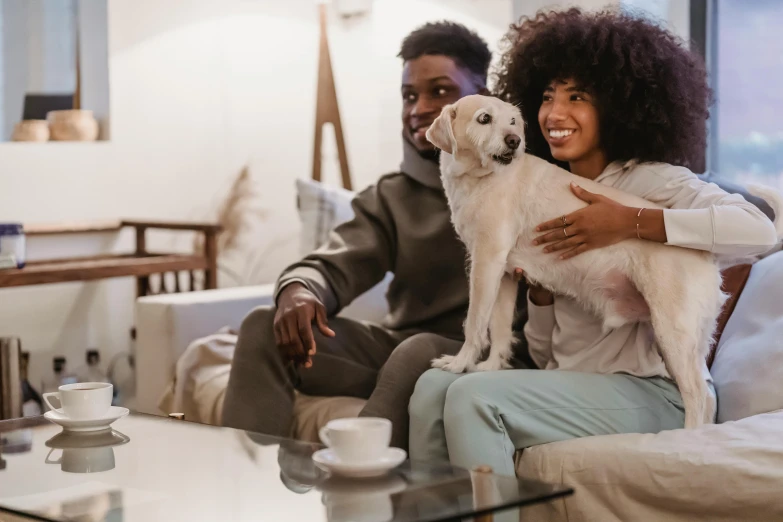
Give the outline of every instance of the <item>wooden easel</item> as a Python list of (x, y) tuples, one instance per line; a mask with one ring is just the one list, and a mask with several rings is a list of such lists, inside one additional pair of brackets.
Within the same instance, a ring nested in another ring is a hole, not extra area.
[(320, 35), (317, 95), (312, 180), (321, 181), (322, 139), (322, 132), (324, 124), (331, 123), (334, 129), (340, 165), (343, 187), (351, 191), (352, 187), (349, 169), (335, 86), (330, 57), (327, 34), (327, 6), (324, 2), (319, 4)]

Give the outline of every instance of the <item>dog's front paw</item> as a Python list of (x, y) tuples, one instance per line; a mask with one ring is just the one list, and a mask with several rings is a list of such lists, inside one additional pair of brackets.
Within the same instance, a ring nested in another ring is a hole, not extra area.
[(447, 365), (451, 364), (455, 357), (451, 355), (444, 355), (436, 359), (432, 360), (432, 367), (435, 368), (444, 369)]
[(480, 363), (476, 367), (476, 371), (496, 371), (508, 369), (512, 369), (512, 365), (507, 361), (501, 358), (495, 358), (491, 357), (486, 360)]
[(457, 374), (464, 373), (472, 370), (475, 368), (475, 364), (470, 357), (465, 356), (461, 351), (457, 356), (445, 355), (432, 361), (433, 368), (437, 368)]

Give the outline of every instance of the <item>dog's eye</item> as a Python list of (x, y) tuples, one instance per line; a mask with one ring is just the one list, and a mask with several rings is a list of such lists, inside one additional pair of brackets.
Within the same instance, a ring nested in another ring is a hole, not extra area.
[(511, 125), (515, 125), (515, 118), (512, 118), (511, 121)]
[(486, 113), (483, 113), (477, 117), (477, 122), (483, 125), (490, 124), (491, 120), (492, 119), (490, 115)]

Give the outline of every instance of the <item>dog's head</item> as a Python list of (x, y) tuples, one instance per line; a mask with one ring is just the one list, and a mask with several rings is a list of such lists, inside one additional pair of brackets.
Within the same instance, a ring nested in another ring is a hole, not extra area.
[(427, 139), (442, 151), (452, 155), (460, 162), (475, 162), (485, 169), (509, 165), (525, 151), (524, 132), (524, 124), (521, 113), (518, 108), (497, 98), (480, 95), (471, 95), (443, 108), (442, 112), (426, 132)]

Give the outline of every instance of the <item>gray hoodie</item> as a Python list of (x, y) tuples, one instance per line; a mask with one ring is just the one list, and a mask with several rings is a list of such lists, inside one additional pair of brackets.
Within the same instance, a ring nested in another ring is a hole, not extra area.
[(388, 271), (395, 274), (387, 293), (389, 312), (383, 323), (388, 329), (427, 331), (458, 339), (463, 338), (462, 327), (468, 304), (467, 254), (450, 221), (450, 214), (437, 163), (422, 157), (411, 144), (404, 142), (404, 155), (399, 173), (385, 175), (374, 185), (360, 192), (353, 200), (354, 219), (337, 227), (331, 234), (327, 244), (285, 270), (277, 282), (276, 297), (284, 286), (294, 281), (300, 281), (323, 302), (330, 316), (335, 314), (357, 297), (382, 280)]

